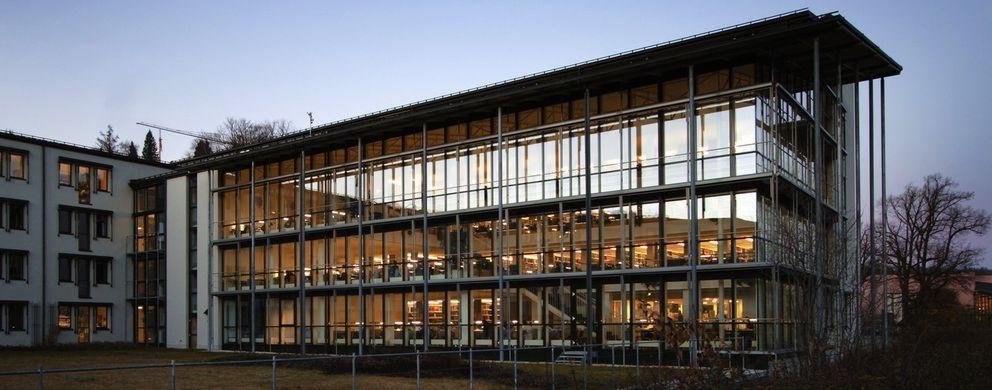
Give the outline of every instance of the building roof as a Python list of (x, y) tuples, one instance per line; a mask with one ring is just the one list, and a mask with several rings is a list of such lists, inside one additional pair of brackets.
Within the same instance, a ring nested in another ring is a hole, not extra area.
[[(836, 12), (819, 15), (802, 9), (583, 62), (536, 73), (400, 106), (324, 124), (270, 141), (223, 151), (206, 156), (176, 162), (177, 172), (160, 176), (167, 177), (242, 162), (248, 158), (338, 142), (359, 135), (372, 135), (403, 128), (411, 128), (410, 124), (432, 122), (447, 115), (465, 116), (467, 112), (487, 110), (523, 99), (535, 100), (548, 95), (561, 97), (564, 91), (615, 84), (619, 80), (648, 72), (659, 73), (698, 62), (725, 59), (758, 52), (789, 61), (796, 66), (812, 68), (812, 39), (803, 39), (815, 36), (819, 39), (822, 69), (831, 69), (839, 64), (844, 68), (840, 81), (847, 83), (897, 75), (903, 68)], [(825, 85), (832, 85), (828, 74), (824, 76)]]
[(158, 167), (171, 169), (176, 168), (174, 164), (170, 163), (151, 161), (139, 158), (127, 157), (129, 156), (113, 153), (109, 153), (96, 148), (72, 143), (19, 133), (9, 130), (0, 130), (0, 139), (7, 139), (25, 143), (37, 145), (81, 153), (96, 156), (134, 163), (154, 166)]

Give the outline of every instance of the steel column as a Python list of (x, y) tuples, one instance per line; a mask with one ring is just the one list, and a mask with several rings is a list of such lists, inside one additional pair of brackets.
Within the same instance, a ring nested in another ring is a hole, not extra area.
[(585, 182), (586, 234), (585, 251), (586, 273), (585, 271), (586, 294), (586, 344), (585, 348), (586, 354), (585, 365), (589, 365), (589, 357), (593, 340), (592, 329), (593, 331), (592, 298), (592, 272), (591, 268), (592, 248), (591, 243), (592, 239), (591, 212), (592, 207), (591, 194), (592, 189), (591, 180), (591, 139), (590, 116), (590, 93), (588, 88), (584, 88), (584, 130), (585, 152), (584, 156), (585, 164)]
[(690, 366), (698, 366), (698, 310), (699, 298), (697, 271), (699, 261), (698, 244), (698, 206), (696, 189), (697, 179), (697, 169), (698, 147), (695, 114), (696, 108), (694, 66), (690, 65), (688, 69), (689, 99), (685, 117), (688, 122), (688, 141), (689, 145), (688, 168), (688, 185), (687, 192), (689, 229), (688, 244), (690, 269), (687, 282), (690, 291), (689, 308), (690, 337), (689, 342)]
[(869, 187), (869, 225), (870, 285), (869, 304), (871, 328), (871, 336), (873, 344), (877, 343), (876, 335), (878, 331), (875, 319), (877, 312), (877, 272), (876, 242), (875, 225), (875, 147), (874, 143), (875, 139), (874, 130), (875, 119), (874, 110), (874, 80), (869, 79), (869, 96), (868, 100), (869, 116)]
[(359, 333), (358, 354), (362, 355), (364, 351), (364, 345), (365, 341), (364, 336), (365, 312), (364, 289), (364, 269), (365, 257), (364, 252), (365, 246), (364, 239), (365, 200), (364, 151), (364, 146), (362, 137), (358, 137), (358, 170), (357, 174), (358, 178), (356, 185), (358, 186), (356, 196), (358, 203), (358, 219), (357, 223), (358, 229), (358, 272), (359, 278), (358, 289)]
[(823, 280), (825, 248), (824, 243), (825, 232), (823, 226), (823, 213), (822, 206), (824, 185), (826, 181), (824, 175), (822, 112), (822, 99), (820, 65), (819, 38), (813, 38), (813, 109), (814, 129), (813, 133), (814, 139), (814, 197), (815, 205), (814, 209), (815, 217), (814, 236), (815, 253), (816, 287), (814, 309), (814, 328), (817, 337), (823, 337), (822, 332), (825, 328)]
[[(887, 261), (888, 249), (886, 237), (887, 233), (887, 204), (886, 171), (885, 118), (885, 78), (880, 78), (880, 155), (881, 159), (880, 163), (881, 183), (880, 182), (882, 200), (881, 207), (881, 237), (882, 279), (882, 286), (883, 302), (887, 302), (888, 296)], [(882, 334), (884, 347), (888, 346), (889, 337), (888, 332), (888, 325), (889, 317), (887, 309), (883, 303), (883, 330)]]
[(504, 215), (503, 212), (503, 205), (504, 201), (503, 194), (504, 181), (503, 174), (503, 152), (502, 107), (497, 107), (497, 166), (498, 164), (497, 177), (498, 200), (497, 207), (498, 214), (496, 231), (497, 237), (497, 272), (499, 297), (499, 303), (496, 307), (495, 312), (497, 316), (497, 329), (496, 336), (499, 347), (499, 361), (504, 361), (504, 344), (505, 336), (503, 322), (504, 313), (503, 308), (505, 302), (503, 298), (504, 287), (503, 240), (504, 233), (503, 228)]
[(250, 350), (252, 353), (256, 352), (255, 305), (256, 292), (255, 279), (255, 247), (256, 243), (255, 222), (255, 209), (254, 205), (255, 193), (255, 163), (254, 159), (250, 163), (250, 197), (249, 201), (250, 245), (250, 252), (249, 256), (250, 260), (249, 268), (250, 278), (250, 298), (251, 302), (250, 307)]
[(428, 263), (428, 232), (427, 205), (427, 126), (424, 122), (422, 125), (422, 137), (423, 175), (422, 185), (423, 197), (422, 199), (424, 207), (422, 219), (422, 244), (422, 270), (423, 274), (422, 279), (422, 288), (423, 310), (422, 329), (423, 349), (428, 351), (429, 345), (428, 308), (428, 280), (430, 275)]
[(299, 234), (299, 257), (298, 261), (299, 267), (299, 273), (297, 279), (299, 287), (299, 293), (300, 301), (299, 305), (300, 331), (300, 350), (302, 354), (306, 353), (307, 330), (306, 325), (306, 312), (307, 308), (305, 287), (306, 287), (305, 249), (306, 245), (305, 228), (305, 185), (306, 157), (305, 148), (300, 151), (299, 178), (298, 215), (297, 219)]

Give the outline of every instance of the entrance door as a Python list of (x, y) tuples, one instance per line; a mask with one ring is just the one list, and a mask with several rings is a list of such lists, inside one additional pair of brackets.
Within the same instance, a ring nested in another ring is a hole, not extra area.
[(76, 306), (77, 315), (76, 317), (77, 343), (88, 343), (90, 340), (90, 312), (91, 308), (87, 306)]

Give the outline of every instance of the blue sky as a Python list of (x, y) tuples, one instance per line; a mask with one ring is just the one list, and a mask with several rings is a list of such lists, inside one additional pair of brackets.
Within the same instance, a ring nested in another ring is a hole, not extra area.
[[(887, 80), (889, 188), (892, 193), (927, 174), (941, 172), (960, 181), (964, 189), (977, 191), (976, 206), (992, 210), (992, 182), (987, 155), (992, 148), (987, 122), (987, 93), (992, 85), (990, 46), (985, 39), (992, 34), (992, 1), (963, 1), (943, 5), (930, 1), (832, 1), (801, 4), (786, 2), (680, 2), (649, 1), (632, 3), (563, 1), (521, 2), (340, 2), (82, 2), (0, 1), (0, 128), (89, 145), (106, 125), (111, 124), (125, 137), (139, 142), (145, 131), (133, 123), (141, 120), (190, 130), (213, 130), (225, 117), (235, 116), (258, 120), (284, 118), (304, 127), (310, 110), (319, 124), (705, 31), (806, 6), (816, 13), (838, 11), (905, 67), (903, 75)], [(188, 149), (189, 139), (169, 134), (165, 140), (165, 159), (179, 158)]]

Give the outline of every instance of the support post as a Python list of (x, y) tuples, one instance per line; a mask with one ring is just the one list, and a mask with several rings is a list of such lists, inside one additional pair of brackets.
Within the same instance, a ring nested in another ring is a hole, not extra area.
[(694, 367), (698, 366), (698, 311), (699, 297), (697, 271), (699, 261), (698, 244), (698, 205), (696, 189), (697, 179), (697, 169), (698, 147), (695, 113), (696, 109), (694, 66), (690, 65), (688, 69), (689, 98), (686, 113), (686, 119), (688, 123), (688, 141), (689, 145), (688, 172), (688, 190), (687, 199), (688, 203), (689, 233), (688, 242), (690, 270), (687, 278), (690, 292), (689, 313), (690, 332), (689, 337), (689, 352), (690, 366)]
[(305, 191), (306, 152), (303, 148), (300, 152), (299, 177), (298, 214), (297, 221), (299, 234), (298, 245), (298, 252), (299, 256), (298, 263), (299, 269), (297, 278), (297, 282), (299, 286), (299, 297), (300, 341), (300, 350), (301, 354), (306, 354), (307, 334), (307, 323), (306, 286), (307, 282), (306, 278), (305, 255), (306, 242), (305, 229), (306, 224)]
[(277, 388), (276, 363), (276, 356), (274, 355), (272, 356), (271, 367), (271, 389), (274, 390)]
[(814, 197), (815, 205), (814, 209), (815, 219), (814, 233), (816, 285), (814, 311), (814, 328), (816, 337), (823, 337), (825, 326), (823, 284), (824, 258), (825, 254), (822, 204), (823, 200), (824, 169), (821, 121), (822, 111), (822, 100), (820, 66), (819, 39), (814, 37), (813, 44), (813, 90), (814, 144)]
[(474, 375), (473, 352), (473, 348), (470, 347), (469, 352), (469, 381), (470, 390), (474, 390)]
[(44, 371), (43, 369), (40, 365), (37, 370), (37, 386), (38, 390), (42, 390), (44, 386)]
[(556, 368), (554, 350), (554, 346), (550, 346), (550, 352), (551, 362), (550, 360), (551, 368), (550, 366), (551, 373), (551, 377), (552, 381), (551, 386), (552, 390), (554, 390), (556, 386), (556, 371), (555, 373)]
[(584, 258), (585, 256), (586, 312), (586, 340), (584, 364), (588, 366), (591, 354), (591, 346), (593, 343), (593, 330), (594, 324), (593, 320), (592, 291), (592, 265), (591, 261), (592, 249), (592, 228), (590, 225), (592, 214), (592, 207), (591, 194), (592, 190), (591, 171), (591, 139), (590, 116), (590, 92), (587, 87), (584, 91), (584, 137), (585, 149), (584, 153), (585, 201), (586, 220)]
[(496, 325), (497, 329), (496, 335), (499, 348), (499, 361), (504, 361), (504, 341), (506, 338), (504, 323), (504, 312), (503, 308), (505, 304), (504, 295), (504, 288), (505, 278), (504, 273), (503, 242), (504, 236), (503, 225), (504, 219), (503, 206), (504, 200), (503, 189), (504, 185), (503, 170), (503, 150), (502, 107), (497, 107), (497, 183), (498, 196), (497, 209), (498, 213), (496, 233), (497, 235), (497, 270), (499, 299), (499, 303), (496, 307), (497, 321)]
[(883, 342), (883, 348), (887, 348), (889, 340), (889, 317), (887, 308), (885, 303), (888, 299), (888, 288), (887, 255), (888, 247), (886, 243), (887, 227), (887, 200), (886, 177), (886, 153), (885, 136), (886, 132), (885, 123), (885, 78), (881, 78), (880, 83), (880, 158), (881, 156), (880, 167), (881, 181), (880, 185), (882, 202), (881, 205), (881, 220), (880, 233), (882, 238), (880, 242), (881, 248), (882, 271), (883, 321), (883, 330), (882, 334)]
[(255, 304), (256, 300), (255, 271), (255, 251), (256, 239), (255, 224), (256, 224), (255, 215), (255, 165), (254, 158), (250, 163), (250, 170), (249, 174), (250, 180), (249, 219), (250, 227), (249, 255), (250, 261), (249, 265), (250, 279), (250, 319), (250, 349), (251, 353), (256, 353), (256, 331), (255, 327), (256, 309)]
[(863, 289), (861, 260), (862, 246), (861, 248), (862, 219), (861, 212), (862, 208), (861, 187), (861, 135), (860, 130), (861, 126), (860, 109), (860, 78), (859, 69), (855, 68), (855, 77), (853, 85), (854, 89), (854, 131), (855, 181), (855, 191), (856, 195), (855, 200), (856, 210), (855, 221), (855, 246), (854, 251), (855, 257), (855, 295), (856, 295), (854, 316), (855, 326), (855, 332), (859, 333), (863, 331), (863, 325), (860, 321), (862, 317)]
[(177, 389), (176, 388), (176, 371), (175, 360), (171, 360), (170, 364), (171, 366), (171, 377), (170, 388), (173, 390)]
[(423, 122), (422, 127), (423, 162), (422, 177), (423, 204), (424, 206), (421, 231), (422, 243), (422, 271), (423, 275), (422, 280), (422, 299), (423, 305), (422, 316), (422, 333), (423, 347), (425, 351), (429, 350), (430, 339), (428, 309), (428, 282), (430, 275), (428, 260), (428, 230), (427, 205), (427, 170), (427, 124)]
[(364, 273), (365, 256), (364, 251), (365, 247), (364, 240), (365, 198), (364, 155), (364, 147), (362, 137), (358, 137), (358, 189), (357, 193), (358, 209), (358, 253), (359, 269), (358, 298), (359, 320), (359, 332), (358, 355), (364, 354), (364, 334), (365, 314), (364, 285), (365, 271)]
[(640, 358), (639, 345), (635, 345), (635, 351), (636, 357), (635, 355), (636, 376), (638, 383), (640, 380)]
[(876, 317), (878, 307), (877, 286), (878, 281), (877, 276), (876, 236), (875, 231), (875, 147), (874, 142), (875, 138), (874, 129), (874, 80), (870, 79), (868, 92), (869, 124), (868, 129), (869, 135), (869, 230), (870, 280), (869, 308), (871, 325), (871, 338), (873, 345), (877, 345), (877, 335), (878, 331)]
[(355, 353), (352, 353), (352, 365), (351, 363), (352, 369), (352, 388), (353, 390), (357, 390), (357, 381), (356, 368), (357, 358)]
[(519, 349), (515, 347), (514, 346), (513, 353), (514, 359), (513, 363), (514, 383), (514, 388), (517, 389), (518, 387), (518, 367), (519, 353)]
[(419, 390), (421, 387), (421, 364), (420, 353), (419, 349), (416, 353), (416, 381), (417, 389)]

